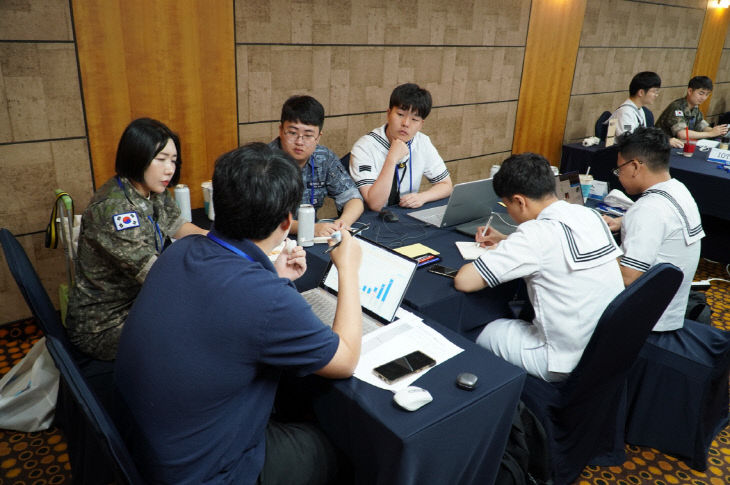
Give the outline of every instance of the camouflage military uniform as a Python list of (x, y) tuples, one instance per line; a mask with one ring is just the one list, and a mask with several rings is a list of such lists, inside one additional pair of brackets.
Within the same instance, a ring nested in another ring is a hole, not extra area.
[(703, 116), (698, 106), (690, 110), (686, 98), (681, 98), (672, 102), (662, 113), (656, 121), (655, 126), (660, 128), (670, 137), (676, 136), (678, 132), (684, 130), (688, 126), (690, 130), (700, 132), (705, 130), (709, 125), (703, 118)]
[(83, 215), (79, 239), (78, 258), (76, 269), (76, 285), (70, 293), (67, 321), (68, 330), (71, 341), (83, 352), (98, 359), (111, 360), (115, 358), (120, 332), (129, 310), (149, 270), (158, 257), (166, 239), (176, 233), (184, 223), (179, 209), (169, 193), (153, 194), (147, 199), (140, 195), (127, 179), (114, 177), (102, 186), (95, 194)]

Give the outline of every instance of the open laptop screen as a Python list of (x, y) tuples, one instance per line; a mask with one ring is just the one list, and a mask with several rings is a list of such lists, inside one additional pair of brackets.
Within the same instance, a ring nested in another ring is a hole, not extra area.
[[(417, 262), (383, 246), (358, 236), (358, 241), (362, 250), (362, 260), (359, 272), (360, 302), (364, 311), (372, 316), (385, 323), (392, 322), (396, 312), (400, 305), (414, 275), (417, 267)], [(338, 288), (338, 271), (331, 261), (319, 286), (336, 295)]]

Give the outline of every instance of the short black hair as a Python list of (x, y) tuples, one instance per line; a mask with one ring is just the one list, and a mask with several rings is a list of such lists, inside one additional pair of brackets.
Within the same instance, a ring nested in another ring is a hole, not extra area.
[(641, 88), (646, 91), (652, 88), (661, 88), (661, 78), (654, 72), (648, 71), (644, 71), (635, 75), (630, 82), (629, 91), (630, 96), (635, 96)]
[(549, 162), (542, 156), (534, 153), (527, 152), (513, 155), (503, 161), (499, 170), (493, 177), (493, 187), (496, 194), (502, 198), (510, 198), (516, 194), (520, 194), (535, 200), (540, 200), (551, 194), (556, 195), (555, 176)]
[(696, 76), (689, 80), (688, 88), (695, 90), (700, 89), (704, 89), (709, 91), (713, 91), (713, 85), (712, 81), (709, 77), (705, 76)]
[(655, 127), (638, 127), (632, 132), (625, 132), (616, 139), (617, 150), (625, 160), (638, 159), (642, 161), (650, 170), (655, 172), (665, 170), (669, 170), (670, 156), (671, 150), (668, 139), (664, 132), (660, 129)]
[(416, 84), (412, 83), (408, 83), (397, 86), (391, 93), (389, 104), (389, 110), (394, 107), (408, 111), (412, 110), (424, 120), (430, 113), (432, 105), (432, 99), (429, 91), (420, 87)]
[(305, 95), (297, 95), (289, 97), (282, 107), (280, 124), (282, 124), (287, 121), (292, 123), (299, 122), (306, 125), (317, 126), (322, 130), (324, 122), (325, 113), (324, 108), (321, 103), (311, 96)]
[(262, 240), (269, 236), (288, 215), (296, 211), (301, 200), (304, 188), (299, 168), (294, 161), (283, 151), (255, 141), (220, 156), (216, 162), (212, 181), (213, 185), (213, 200), (216, 218), (214, 225), (215, 229), (228, 238), (239, 240), (245, 239)]
[(172, 139), (177, 151), (176, 170), (168, 185), (173, 186), (179, 182), (182, 160), (182, 154), (178, 135), (170, 130), (167, 126), (160, 121), (148, 118), (140, 118), (131, 122), (124, 131), (119, 142), (116, 155), (115, 170), (117, 175), (139, 183), (144, 183), (144, 173), (158, 153), (163, 150), (168, 141)]

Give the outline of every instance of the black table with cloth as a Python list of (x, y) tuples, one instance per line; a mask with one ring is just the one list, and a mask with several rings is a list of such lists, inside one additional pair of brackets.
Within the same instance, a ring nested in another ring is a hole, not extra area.
[[(672, 148), (670, 159), (670, 175), (685, 184), (697, 203), (706, 235), (702, 242), (702, 255), (708, 259), (730, 263), (730, 254), (727, 250), (730, 245), (730, 232), (727, 227), (730, 220), (727, 197), (730, 192), (730, 174), (718, 168), (716, 163), (708, 162), (709, 151), (696, 150), (692, 157), (685, 157), (680, 149)], [(616, 166), (617, 152), (615, 147), (606, 148), (602, 146), (583, 147), (580, 143), (563, 144), (562, 156), (560, 168), (561, 172), (576, 171), (583, 173), (590, 167), (595, 179), (609, 182), (609, 188), (623, 190), (618, 180), (611, 172)]]
[[(321, 426), (336, 446), (344, 452), (352, 462), (357, 483), (365, 485), (477, 484), (481, 485), (494, 483), (526, 374), (521, 370), (444, 327), (428, 320), (426, 322), (465, 351), (437, 366), (416, 381), (414, 385), (427, 389), (433, 395), (433, 401), (415, 412), (406, 411), (394, 405), (392, 392), (377, 388), (355, 378), (331, 382), (316, 378), (314, 409)], [(476, 389), (469, 391), (459, 389), (455, 384), (456, 375), (465, 371), (475, 373), (479, 379)]]
[[(473, 293), (458, 292), (454, 287), (453, 279), (430, 273), (424, 267), (418, 269), (404, 298), (404, 304), (447, 327), (474, 340), (484, 324), (496, 319), (514, 316), (509, 304), (522, 286), (520, 281), (514, 281)], [(415, 210), (396, 207), (388, 208), (399, 217), (399, 222), (385, 223), (373, 211), (366, 211), (358, 220), (371, 226), (360, 234), (366, 238), (391, 248), (417, 243), (421, 243), (439, 252), (442, 260), (439, 264), (458, 269), (467, 262), (461, 256), (455, 244), (456, 241), (474, 241), (473, 237), (466, 236), (450, 229), (438, 228), (421, 222), (406, 215)], [(316, 287), (329, 262), (329, 256), (324, 254), (327, 244), (317, 244), (307, 249), (307, 274), (295, 282), (300, 291)], [(426, 204), (424, 208), (445, 204), (446, 200)]]

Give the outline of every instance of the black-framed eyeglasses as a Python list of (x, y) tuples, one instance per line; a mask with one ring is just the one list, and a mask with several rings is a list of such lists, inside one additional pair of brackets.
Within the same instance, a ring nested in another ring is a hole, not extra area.
[(641, 160), (635, 159), (631, 159), (618, 166), (617, 168), (612, 171), (613, 175), (617, 177), (619, 176), (620, 170), (621, 168), (630, 163), (635, 161), (640, 164), (643, 163)]

